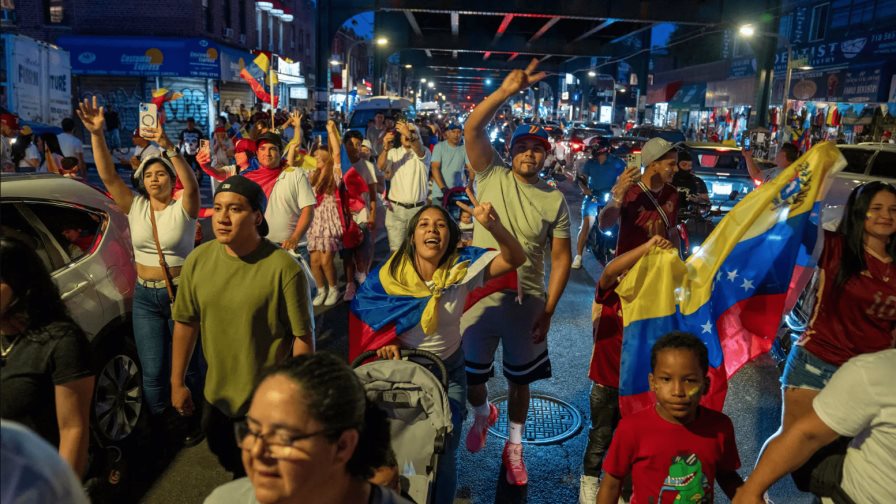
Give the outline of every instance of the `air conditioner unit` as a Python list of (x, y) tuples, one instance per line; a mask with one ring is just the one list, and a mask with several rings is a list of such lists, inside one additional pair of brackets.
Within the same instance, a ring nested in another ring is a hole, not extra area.
[(239, 39), (240, 44), (245, 45), (246, 41), (246, 34), (242, 33), (244, 34), (240, 34)]
[(228, 28), (224, 28), (224, 37), (230, 39), (228, 38), (232, 38), (234, 34), (234, 32), (232, 28), (226, 27)]

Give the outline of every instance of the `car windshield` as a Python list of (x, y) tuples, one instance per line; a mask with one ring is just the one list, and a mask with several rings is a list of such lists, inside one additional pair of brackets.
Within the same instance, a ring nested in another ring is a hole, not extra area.
[(703, 171), (724, 171), (732, 174), (745, 175), (749, 175), (741, 153), (736, 150), (699, 149), (690, 151), (694, 162), (694, 168)]

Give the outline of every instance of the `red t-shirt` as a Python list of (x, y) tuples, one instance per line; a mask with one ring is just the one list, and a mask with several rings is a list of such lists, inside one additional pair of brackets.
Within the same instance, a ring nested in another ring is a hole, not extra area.
[(734, 471), (741, 467), (731, 420), (722, 413), (700, 407), (696, 419), (688, 425), (671, 423), (660, 417), (655, 408), (651, 407), (622, 418), (616, 430), (603, 467), (606, 472), (621, 480), (628, 474), (632, 474), (633, 490), (631, 504), (674, 503), (677, 496), (681, 496), (680, 502), (713, 502), (715, 474)]
[(831, 364), (840, 366), (853, 356), (893, 348), (896, 343), (896, 265), (891, 261), (886, 262), (866, 252), (864, 256), (868, 270), (848, 280), (843, 286), (836, 286), (836, 276), (839, 271), (844, 243), (843, 235), (825, 230), (823, 251), (818, 266), (820, 275), (814, 310), (810, 325), (799, 341), (808, 351)]
[[(649, 197), (638, 185), (634, 185), (626, 193), (621, 204), (620, 219), (620, 227), (616, 253), (617, 257), (622, 254), (637, 247), (646, 242), (655, 235), (667, 237), (669, 236), (663, 219)], [(676, 226), (679, 203), (678, 190), (673, 186), (666, 183), (658, 193), (651, 193), (665, 212), (671, 226)]]
[(594, 305), (592, 313), (592, 326), (594, 347), (590, 363), (589, 377), (594, 382), (604, 386), (618, 388), (619, 384), (620, 364), (622, 345), (623, 325), (621, 303), (615, 291), (616, 285), (605, 291), (601, 290), (598, 284), (595, 293)]

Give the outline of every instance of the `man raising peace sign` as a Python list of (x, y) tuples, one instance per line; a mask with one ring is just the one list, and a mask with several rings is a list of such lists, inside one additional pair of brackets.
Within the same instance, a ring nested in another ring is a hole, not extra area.
[[(469, 387), (468, 398), (475, 412), (475, 420), (466, 440), (467, 447), (472, 453), (481, 450), (485, 443), (487, 429), (497, 418), (497, 409), (488, 402), (487, 381), (493, 374), (494, 353), (500, 341), (503, 346), (503, 372), (509, 386), (509, 438), (503, 453), (507, 481), (514, 485), (526, 485), (528, 478), (522, 455), (522, 434), (529, 404), (529, 383), (552, 376), (546, 339), (554, 311), (567, 283), (572, 258), (569, 213), (563, 194), (538, 177), (551, 146), (544, 128), (533, 125), (522, 125), (513, 134), (510, 145), (513, 166), (508, 170), (490, 144), (485, 128), (504, 102), (545, 77), (545, 72), (535, 73), (538, 62), (534, 58), (526, 69), (512, 71), (499, 88), (475, 108), (466, 122), (464, 139), (470, 164), (475, 174), (479, 200), (490, 202), (508, 230), (523, 246), (527, 260), (517, 271), (520, 288), (518, 292), (504, 291), (487, 296), (467, 311), (462, 322), (463, 342)], [(474, 227), (473, 246), (497, 249), (496, 240), (478, 221)], [(544, 283), (546, 250), (550, 246), (551, 271), (546, 294)]]

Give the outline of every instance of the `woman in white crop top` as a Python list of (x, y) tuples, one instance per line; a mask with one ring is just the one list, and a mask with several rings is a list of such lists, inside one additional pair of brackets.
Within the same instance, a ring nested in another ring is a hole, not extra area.
[[(170, 401), (169, 385), (170, 351), (173, 327), (170, 310), (171, 304), (165, 282), (165, 272), (159, 261), (149, 213), (154, 211), (158, 232), (159, 243), (175, 287), (186, 256), (192, 251), (200, 202), (198, 183), (193, 172), (161, 129), (141, 128), (140, 132), (143, 137), (157, 143), (163, 150), (162, 157), (149, 157), (143, 160), (132, 176), (134, 192), (118, 175), (110, 152), (105, 142), (103, 107), (98, 107), (95, 96), (92, 100), (85, 99), (79, 106), (78, 114), (90, 134), (97, 170), (103, 183), (115, 202), (128, 216), (137, 270), (137, 281), (133, 303), (133, 330), (138, 354), (142, 367), (144, 398), (152, 414), (158, 418), (169, 409)], [(198, 352), (194, 352), (195, 362), (191, 363), (187, 378), (195, 395), (201, 392), (201, 377), (198, 364)], [(178, 177), (184, 188), (179, 200), (173, 200), (173, 188)], [(169, 410), (172, 417), (180, 417)]]

